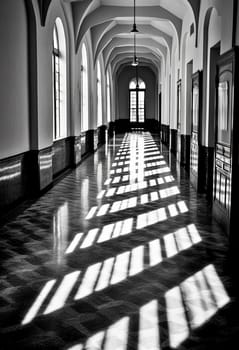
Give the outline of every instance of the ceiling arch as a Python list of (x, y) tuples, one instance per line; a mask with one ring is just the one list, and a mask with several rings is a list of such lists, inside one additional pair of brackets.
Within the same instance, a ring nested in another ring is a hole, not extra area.
[[(158, 50), (160, 53), (164, 58), (166, 61), (167, 52), (167, 48), (158, 42), (153, 39), (149, 38), (137, 38), (137, 57), (138, 55), (138, 51), (140, 47), (144, 47), (149, 49), (147, 50), (151, 51)], [(126, 38), (125, 39), (121, 38), (115, 38), (104, 48), (103, 53), (105, 60), (105, 64), (107, 67), (109, 60), (110, 56), (115, 47), (128, 47), (128, 46), (133, 49), (133, 39), (132, 37), (131, 41)]]
[[(115, 52), (119, 52), (123, 53), (127, 56), (129, 51), (132, 56), (132, 49), (129, 48), (132, 36), (131, 31), (133, 20), (133, 0), (61, 0), (71, 4), (75, 36), (75, 50), (77, 52), (86, 33), (90, 31), (92, 43), (94, 65), (100, 54), (106, 59), (105, 64), (106, 68), (115, 57)], [(136, 21), (139, 32), (137, 35), (137, 50), (140, 43), (141, 49), (141, 61), (146, 54), (153, 59), (158, 59), (158, 66), (161, 61), (171, 62), (172, 48), (175, 43), (180, 56), (182, 25), (185, 16), (189, 17), (194, 24), (197, 32), (197, 19), (199, 15), (200, 4), (201, 0), (136, 0)], [(121, 45), (125, 45), (124, 51)]]
[(91, 34), (93, 50), (94, 53), (95, 47), (96, 47), (98, 42), (102, 39), (103, 36), (107, 34), (107, 32), (111, 30), (111, 29), (115, 24), (115, 22), (113, 21), (108, 21), (101, 23), (92, 27), (91, 30)]
[[(110, 55), (110, 56), (105, 66), (105, 69), (106, 71), (110, 63), (119, 55), (122, 54), (126, 57), (128, 57), (131, 61), (132, 63), (133, 53), (134, 53), (132, 48), (130, 47), (125, 47), (121, 46), (123, 47), (118, 47), (114, 48)], [(164, 66), (165, 61), (164, 57), (160, 54), (158, 50), (154, 49), (153, 48), (151, 52), (149, 52), (147, 48), (140, 46), (138, 48), (137, 55), (138, 59), (139, 57), (139, 65), (141, 61), (145, 57), (150, 53), (152, 58), (152, 56), (153, 54), (156, 59), (159, 66), (161, 61), (162, 62), (162, 66)]]
[[(155, 55), (153, 54), (146, 54), (142, 60), (140, 62), (140, 67), (142, 66), (146, 66), (150, 67), (154, 71), (158, 78), (160, 75), (161, 70), (159, 65), (158, 64), (158, 58), (153, 56)], [(120, 57), (116, 57), (111, 63), (112, 70), (112, 74), (113, 76), (116, 75), (119, 70), (122, 66), (131, 65), (132, 59), (131, 57), (125, 57), (125, 55), (121, 54)]]
[(92, 5), (94, 4), (95, 0), (85, 0), (81, 1), (67, 0), (63, 0), (66, 2), (71, 2), (72, 13), (73, 19), (74, 29), (75, 37), (77, 33), (77, 28), (76, 24), (77, 22), (80, 26), (83, 19), (88, 12)]
[[(140, 67), (144, 69), (145, 67), (148, 68), (154, 73), (156, 80), (157, 85), (161, 84), (160, 83), (160, 81), (158, 75), (157, 69), (152, 65), (148, 65), (146, 61), (145, 63)], [(125, 67), (129, 67), (129, 64), (126, 62), (125, 62), (121, 64), (118, 69), (114, 74), (115, 77), (117, 78), (121, 73), (124, 69)], [(139, 78), (141, 74), (140, 69), (139, 68), (138, 73), (137, 71)], [(136, 76), (136, 71), (135, 74)]]
[[(131, 52), (127, 52), (123, 51), (121, 52), (111, 60), (110, 65), (112, 70), (114, 69), (116, 65), (125, 60), (131, 64), (132, 64), (132, 56)], [(161, 62), (162, 58), (158, 55), (153, 52), (144, 52), (144, 56), (139, 58), (141, 59), (139, 61), (140, 64), (145, 61), (149, 62), (150, 59), (155, 65), (156, 65), (158, 69), (161, 69)]]
[[(94, 52), (94, 60), (96, 61), (98, 56), (100, 53), (109, 43), (114, 37), (120, 34), (126, 33), (130, 33), (132, 26), (128, 24), (117, 24), (109, 30), (96, 45)], [(168, 49), (171, 55), (172, 47), (172, 38), (168, 35), (160, 30), (149, 25), (138, 25), (137, 27), (138, 29), (140, 34), (142, 33), (150, 38), (156, 39), (157, 38), (162, 38), (164, 43)]]
[[(119, 18), (129, 18), (129, 12), (128, 7), (116, 6), (101, 6), (95, 10), (85, 17), (80, 26), (77, 30), (76, 43), (76, 52), (78, 49), (79, 45), (85, 34), (90, 28), (96, 25), (107, 21), (112, 20)], [(137, 7), (137, 18), (147, 18), (148, 21), (153, 20), (158, 20), (158, 19), (170, 21), (172, 24), (176, 34), (178, 41), (180, 42), (181, 31), (182, 27), (182, 19), (181, 19), (160, 6), (142, 7)]]

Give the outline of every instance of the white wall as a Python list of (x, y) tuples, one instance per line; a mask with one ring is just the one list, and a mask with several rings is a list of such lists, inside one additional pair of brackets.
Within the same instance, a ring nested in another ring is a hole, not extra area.
[(236, 32), (235, 43), (238, 47), (239, 45), (239, 7), (238, 5), (237, 14), (237, 21)]
[[(27, 18), (24, 0), (8, 0), (0, 3), (0, 20), (1, 50), (4, 54), (0, 56), (0, 79), (1, 83), (0, 88), (1, 115), (0, 120), (0, 159), (30, 150), (29, 127), (28, 66)], [(46, 20), (46, 24), (43, 28), (40, 23), (38, 1), (32, 0), (37, 20), (37, 84), (38, 88), (37, 103), (37, 121), (36, 130), (39, 138), (34, 148), (41, 149), (49, 146), (53, 143), (52, 68), (52, 35), (53, 25), (56, 17), (61, 17), (65, 30), (68, 56), (67, 67), (67, 100), (68, 136), (73, 135), (78, 136), (80, 132), (80, 49), (75, 53), (74, 33), (70, 3), (64, 3), (64, 10), (59, 0), (52, 0)], [(210, 48), (221, 39), (221, 54), (232, 47), (232, 40), (233, 0), (202, 0), (200, 10), (198, 47), (195, 47), (195, 33), (189, 36), (190, 27), (193, 22), (193, 15), (184, 17), (182, 29), (182, 36), (180, 44), (180, 61), (178, 61), (177, 44), (174, 38), (173, 47), (172, 62), (162, 60), (160, 72), (162, 93), (162, 123), (169, 124), (171, 128), (176, 128), (176, 86), (179, 68), (182, 81), (182, 119), (181, 124), (183, 133), (189, 133), (188, 122), (185, 118), (186, 114), (186, 66), (189, 61), (193, 60), (193, 72), (203, 69), (203, 39), (205, 15), (209, 9), (216, 6), (218, 10), (212, 12), (209, 28), (208, 45), (208, 55), (210, 55)], [(90, 29), (85, 35), (84, 40), (87, 44), (89, 63), (89, 129), (97, 128), (96, 68), (93, 63), (91, 35)], [(103, 119), (106, 124), (106, 83), (103, 77), (102, 82), (102, 93), (104, 98), (103, 107)], [(206, 145), (209, 137), (208, 128), (209, 119), (208, 104), (206, 110)], [(103, 76), (105, 78), (103, 56), (100, 57)], [(112, 101), (116, 104), (117, 102), (114, 97), (116, 92), (113, 84)], [(171, 90), (169, 96), (169, 79), (171, 75)], [(237, 43), (239, 43), (239, 31), (237, 27)], [(117, 108), (112, 108), (113, 119)]]
[[(208, 37), (208, 61), (209, 63), (211, 59), (210, 55), (211, 53), (211, 48), (216, 44), (221, 41), (221, 17), (219, 17), (217, 11), (213, 8), (211, 15), (209, 24)], [(211, 141), (215, 142), (214, 141), (214, 135), (209, 136), (209, 130), (210, 118), (214, 117), (215, 116), (210, 116), (209, 112), (210, 98), (209, 100), (210, 86), (210, 64), (208, 64), (208, 68), (207, 72), (203, 72), (208, 75), (206, 76), (207, 82), (207, 88), (206, 109), (206, 124), (204, 129), (205, 145), (208, 146), (214, 146)]]
[(69, 52), (70, 51), (69, 28), (65, 14), (60, 4), (57, 0), (53, 0), (46, 20), (46, 24), (43, 28), (38, 17), (37, 24), (37, 40), (38, 60), (37, 64), (38, 80), (38, 135), (39, 139), (38, 148), (42, 149), (51, 145), (53, 141), (53, 109), (52, 86), (52, 48), (53, 28), (56, 18), (59, 17), (63, 24), (66, 42), (66, 54), (67, 58), (66, 62), (67, 66), (67, 87), (66, 91), (67, 113), (67, 136), (71, 135), (70, 100), (70, 96), (71, 90), (69, 82), (70, 68), (69, 70), (70, 65)]
[(51, 57), (52, 49), (52, 27), (46, 26), (46, 28), (40, 27), (38, 29), (38, 40), (37, 44), (38, 54), (38, 76), (37, 74), (38, 82), (38, 134), (39, 138), (38, 149), (42, 149), (51, 145), (53, 140), (53, 109), (52, 86), (52, 55)]
[[(181, 66), (180, 75), (182, 79), (182, 99), (181, 103), (182, 113), (182, 121), (181, 125), (182, 129), (182, 133), (190, 133), (190, 126), (187, 119), (186, 122), (186, 92), (187, 88), (186, 83), (186, 66), (188, 62), (193, 61), (193, 73), (199, 70), (203, 70), (203, 74), (207, 74), (207, 99), (208, 101), (209, 87), (209, 72), (205, 72), (205, 67), (203, 67), (204, 44), (203, 44), (205, 25), (205, 17), (208, 11), (214, 7), (216, 7), (217, 11), (213, 10), (210, 20), (208, 39), (208, 63), (210, 59), (210, 49), (219, 41), (221, 41), (221, 54), (231, 49), (232, 45), (232, 33), (233, 11), (233, 0), (224, 1), (226, 0), (203, 0), (201, 2), (198, 33), (198, 46), (195, 48), (195, 33), (191, 37), (189, 34), (190, 26), (192, 22), (192, 18), (185, 17), (183, 22), (181, 46)], [(205, 133), (203, 137), (205, 145), (208, 145), (209, 133), (208, 134), (209, 116), (209, 107), (207, 102), (206, 115), (202, 117), (206, 119), (203, 129)], [(224, 22), (223, 28), (220, 26)], [(186, 35), (188, 39), (185, 39)]]
[(1, 44), (0, 65), (0, 123), (0, 159), (24, 152), (29, 150), (30, 145), (29, 134), (29, 109), (28, 86), (28, 76), (27, 21), (25, 5), (23, 0), (9, 0), (0, 2), (0, 40)]

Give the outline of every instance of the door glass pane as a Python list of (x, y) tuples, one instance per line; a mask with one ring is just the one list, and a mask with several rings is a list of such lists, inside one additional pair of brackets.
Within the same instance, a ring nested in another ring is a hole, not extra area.
[(140, 122), (144, 122), (144, 102), (145, 92), (143, 91), (138, 91), (138, 99), (139, 119), (138, 121)]
[(136, 91), (130, 91), (130, 121), (132, 122), (136, 122)]
[(145, 90), (130, 90), (130, 121), (133, 122), (138, 122), (143, 123), (145, 120)]

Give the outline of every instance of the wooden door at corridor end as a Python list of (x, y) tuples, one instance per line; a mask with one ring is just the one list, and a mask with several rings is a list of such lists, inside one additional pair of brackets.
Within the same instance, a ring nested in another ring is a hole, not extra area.
[(230, 235), (231, 243), (237, 241), (239, 244), (239, 233), (234, 231), (238, 224), (237, 215), (238, 217), (238, 174), (238, 155), (239, 135), (238, 131), (239, 93), (238, 50), (232, 50), (220, 57), (217, 66), (217, 75), (216, 110), (215, 146), (214, 164), (213, 211), (216, 218), (222, 225), (227, 233)]

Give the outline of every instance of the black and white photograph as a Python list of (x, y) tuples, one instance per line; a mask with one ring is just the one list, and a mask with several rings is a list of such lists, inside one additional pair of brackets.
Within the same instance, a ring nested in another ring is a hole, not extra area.
[(239, 167), (239, 0), (0, 0), (0, 350), (239, 350), (239, 231), (238, 227)]

